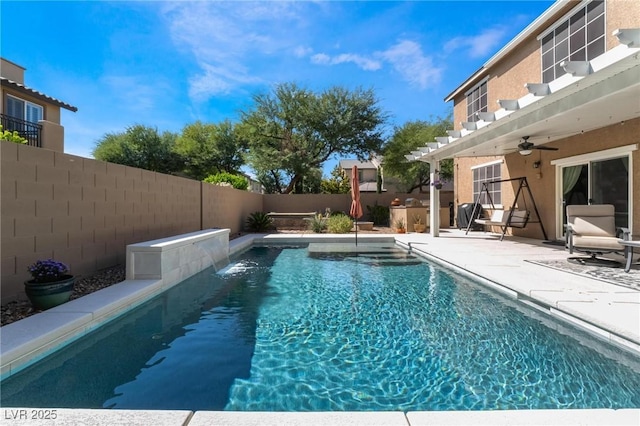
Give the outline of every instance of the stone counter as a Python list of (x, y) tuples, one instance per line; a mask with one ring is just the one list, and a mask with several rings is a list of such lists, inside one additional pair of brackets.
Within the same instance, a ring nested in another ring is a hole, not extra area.
[(397, 220), (401, 220), (404, 222), (407, 232), (415, 232), (413, 225), (415, 221), (414, 217), (418, 216), (422, 218), (422, 222), (428, 229), (429, 223), (429, 211), (428, 207), (422, 206), (411, 207), (402, 205), (400, 206), (390, 206), (390, 227), (395, 229)]
[[(399, 206), (390, 206), (390, 227), (395, 228), (396, 221), (400, 219), (404, 221), (407, 232), (415, 232), (413, 225), (415, 221), (414, 217), (419, 215), (422, 219), (422, 223), (425, 224), (427, 229), (429, 228), (430, 214), (430, 208), (425, 206), (406, 206), (403, 205)], [(440, 207), (440, 229), (449, 228), (450, 224), (450, 212), (448, 207)]]

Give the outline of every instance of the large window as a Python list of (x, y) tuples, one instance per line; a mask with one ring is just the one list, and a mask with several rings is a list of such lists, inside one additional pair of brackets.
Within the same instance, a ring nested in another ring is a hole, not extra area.
[(570, 17), (561, 21), (551, 30), (541, 38), (542, 69), (542, 81), (547, 84), (566, 73), (560, 65), (563, 61), (589, 61), (605, 52), (605, 0), (593, 0), (572, 13)]
[(7, 115), (11, 117), (30, 122), (35, 123), (43, 119), (43, 110), (42, 106), (11, 96), (7, 96)]
[(490, 163), (473, 168), (473, 199), (477, 200), (480, 195), (480, 203), (483, 205), (498, 204), (502, 204), (501, 191), (501, 183), (487, 184), (487, 191), (483, 191), (483, 183), (502, 179), (501, 178), (501, 167), (502, 161), (497, 161), (499, 162)]
[(478, 117), (476, 115), (477, 112), (487, 112), (487, 82), (485, 81), (477, 86), (469, 92), (467, 94), (467, 122), (473, 122), (478, 121)]

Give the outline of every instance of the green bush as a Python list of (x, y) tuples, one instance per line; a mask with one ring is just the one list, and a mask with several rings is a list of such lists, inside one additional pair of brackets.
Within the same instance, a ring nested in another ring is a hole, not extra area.
[(389, 207), (385, 206), (381, 206), (376, 203), (372, 206), (366, 205), (369, 221), (373, 222), (376, 226), (389, 226)]
[(321, 233), (327, 229), (327, 225), (328, 217), (321, 214), (317, 214), (309, 221), (308, 225), (309, 229), (313, 231), (315, 233)]
[(207, 177), (202, 181), (214, 184), (227, 183), (231, 185), (236, 189), (243, 190), (247, 190), (249, 183), (247, 179), (243, 176), (239, 175), (235, 175), (227, 172), (219, 172), (221, 173), (214, 174)]
[(353, 223), (352, 219), (348, 216), (344, 214), (332, 214), (327, 221), (327, 229), (329, 233), (337, 233), (335, 234), (349, 233), (353, 227)]
[(21, 144), (25, 144), (28, 142), (26, 138), (20, 136), (17, 131), (13, 131), (13, 132), (6, 130), (4, 130), (2, 125), (0, 125), (0, 140), (4, 140), (7, 141)]
[(248, 216), (246, 221), (247, 229), (252, 232), (264, 232), (273, 228), (273, 219), (265, 213), (261, 212), (254, 212)]

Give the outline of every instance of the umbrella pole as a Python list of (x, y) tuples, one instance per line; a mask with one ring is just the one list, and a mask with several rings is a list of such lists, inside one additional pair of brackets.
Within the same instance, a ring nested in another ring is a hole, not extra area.
[(355, 244), (357, 248), (358, 242), (358, 232), (357, 219), (354, 220), (355, 232)]

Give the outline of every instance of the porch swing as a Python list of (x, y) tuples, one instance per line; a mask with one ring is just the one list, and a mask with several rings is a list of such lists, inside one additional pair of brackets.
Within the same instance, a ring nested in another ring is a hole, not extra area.
[[(534, 199), (527, 181), (526, 177), (513, 178), (489, 181), (482, 182), (482, 190), (479, 192), (474, 204), (471, 217), (473, 218), (481, 212), (482, 207), (481, 202), (483, 194), (486, 194), (486, 198), (489, 202), (492, 212), (491, 218), (487, 219), (475, 219), (473, 222), (487, 226), (500, 226), (502, 234), (499, 241), (502, 241), (508, 228), (518, 228), (522, 229), (526, 227), (528, 223), (539, 223), (545, 240), (548, 239)], [(499, 184), (513, 181), (518, 181), (518, 188), (510, 209), (507, 211), (500, 209), (496, 209), (491, 194), (489, 185)], [(531, 213), (527, 206), (527, 201), (522, 189), (526, 189), (535, 213), (535, 220), (531, 220)], [(467, 235), (472, 226), (472, 220), (467, 226), (465, 235)], [(519, 198), (522, 198), (522, 205), (518, 204)]]

